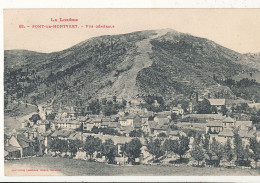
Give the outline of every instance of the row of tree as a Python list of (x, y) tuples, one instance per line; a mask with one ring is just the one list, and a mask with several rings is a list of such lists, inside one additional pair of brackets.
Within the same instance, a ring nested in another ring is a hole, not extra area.
[(209, 138), (208, 134), (204, 140), (196, 138), (193, 145), (193, 147), (190, 153), (193, 158), (198, 162), (198, 164), (205, 159), (208, 163), (208, 164), (212, 164), (216, 166), (219, 166), (221, 160), (225, 159), (226, 161), (230, 163), (230, 167), (232, 161), (235, 161), (236, 165), (241, 165), (250, 166), (250, 159), (253, 159), (257, 166), (257, 163), (260, 157), (260, 143), (254, 138), (255, 139), (250, 139), (250, 145), (244, 146), (242, 140), (238, 134), (235, 134), (233, 140), (233, 146), (230, 139), (228, 139), (226, 143), (223, 145), (214, 138), (213, 137), (212, 142), (211, 144)]
[[(213, 138), (211, 144), (209, 136), (208, 134), (203, 139), (201, 135), (195, 137), (191, 151), (190, 148), (190, 141), (189, 137), (181, 136), (176, 140), (160, 138), (152, 138), (146, 139), (146, 151), (152, 155), (154, 161), (159, 161), (159, 158), (174, 154), (178, 155), (181, 162), (186, 159), (182, 158), (189, 153), (192, 158), (197, 161), (198, 167), (204, 159), (208, 165), (219, 166), (221, 161), (225, 160), (231, 164), (232, 161), (235, 161), (236, 165), (250, 166), (250, 159), (254, 160), (257, 167), (257, 163), (260, 157), (260, 143), (255, 139), (250, 139), (250, 145), (244, 146), (241, 139), (237, 133), (233, 140), (233, 146), (230, 139), (223, 145), (214, 138)], [(49, 149), (55, 152), (65, 153), (70, 152), (70, 156), (74, 157), (81, 148), (92, 161), (95, 153), (97, 159), (98, 158), (105, 156), (108, 163), (115, 163), (115, 157), (119, 155), (117, 148), (112, 139), (107, 139), (103, 144), (100, 138), (92, 136), (88, 136), (85, 142), (78, 140), (67, 141), (58, 139), (53, 139)], [(135, 163), (136, 158), (140, 158), (143, 145), (139, 139), (140, 138), (133, 138), (129, 143), (125, 143), (121, 148), (121, 156), (125, 156), (128, 157), (128, 163)]]
[(109, 163), (113, 163), (115, 158), (117, 154), (117, 149), (115, 145), (114, 144), (113, 140), (109, 139), (107, 139), (103, 144), (101, 139), (100, 138), (96, 138), (93, 136), (87, 136), (85, 143), (80, 140), (69, 140), (69, 141), (56, 138), (52, 139), (51, 143), (50, 144), (50, 150), (54, 152), (56, 157), (58, 151), (60, 153), (65, 153), (68, 157), (69, 155), (66, 153), (70, 153), (70, 158), (75, 157), (77, 152), (81, 150), (85, 151), (87, 156), (89, 156), (90, 160), (93, 160), (93, 156), (95, 152), (97, 153), (96, 157), (100, 157), (105, 156)]

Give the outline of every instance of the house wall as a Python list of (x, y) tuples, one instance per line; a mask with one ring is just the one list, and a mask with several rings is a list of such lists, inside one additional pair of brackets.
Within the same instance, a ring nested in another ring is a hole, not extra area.
[(133, 127), (133, 119), (128, 119), (125, 121), (120, 121), (120, 125), (123, 126), (128, 126)]
[(13, 152), (8, 152), (8, 155), (4, 157), (6, 158), (4, 159), (11, 159), (20, 158), (21, 156), (20, 151), (17, 151)]
[(20, 148), (20, 146), (17, 140), (14, 136), (12, 136), (9, 141), (9, 144), (15, 147)]
[(225, 128), (229, 128), (234, 127), (234, 123), (227, 123), (223, 122), (223, 127)]
[(223, 131), (223, 127), (217, 126), (207, 126), (206, 128), (206, 132), (207, 134), (210, 128), (213, 133), (214, 131), (214, 129), (217, 133)]
[(259, 143), (260, 139), (260, 133), (257, 133), (256, 138), (256, 139)]
[(150, 133), (151, 132), (149, 127), (147, 126), (143, 126), (142, 129), (145, 133)]
[(42, 133), (46, 132), (46, 125), (45, 124), (43, 125), (39, 125), (38, 129), (40, 133)]
[(30, 147), (23, 148), (23, 150), (22, 157), (33, 156), (35, 155), (35, 150), (34, 152), (33, 146), (28, 146)]
[(250, 145), (250, 138), (242, 138), (242, 142), (244, 146)]
[(143, 125), (145, 122), (148, 122), (148, 118), (142, 118), (141, 121)]
[(94, 124), (88, 123), (83, 125), (83, 130), (84, 130), (87, 131), (85, 130), (91, 131), (94, 126)]
[(161, 133), (163, 133), (167, 134), (168, 133), (164, 130), (154, 130), (154, 135), (157, 136)]
[(58, 128), (69, 129), (76, 129), (80, 127), (80, 124), (68, 123), (58, 123), (57, 127), (58, 125)]
[(86, 152), (82, 151), (78, 151), (76, 154), (75, 159), (86, 159)]
[(101, 123), (94, 123), (93, 125), (97, 127), (101, 127)]

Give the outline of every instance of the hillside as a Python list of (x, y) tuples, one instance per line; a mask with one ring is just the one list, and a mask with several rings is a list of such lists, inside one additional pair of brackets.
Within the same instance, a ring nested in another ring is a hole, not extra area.
[(244, 59), (242, 63), (241, 61), (241, 64), (248, 65), (253, 68), (258, 68), (256, 69), (260, 70), (260, 53), (250, 53), (242, 55), (244, 56)]
[(254, 62), (256, 61), (249, 56), (243, 55), (223, 47), (209, 40), (186, 34), (180, 33), (170, 29), (154, 30), (142, 31), (119, 35), (95, 37), (82, 42), (68, 49), (59, 52), (49, 53), (40, 53), (22, 50), (13, 50), (5, 51), (5, 84), (6, 98), (11, 95), (32, 103), (40, 103), (53, 98), (54, 104), (62, 103), (69, 105), (75, 105), (77, 99), (81, 99), (86, 101), (92, 97), (117, 95), (126, 98), (130, 98), (142, 95), (160, 95), (164, 97), (171, 97), (178, 94), (190, 95), (194, 90), (203, 89), (216, 84), (214, 77), (222, 78), (235, 76), (242, 72), (257, 71), (251, 67), (242, 64), (244, 59)]
[(143, 93), (152, 92), (153, 94), (160, 93), (169, 93), (174, 92), (187, 94), (194, 90), (206, 88), (217, 83), (213, 80), (213, 77), (222, 79), (223, 78), (232, 77), (244, 71), (249, 71), (253, 69), (241, 64), (245, 58), (243, 55), (221, 46), (209, 40), (202, 38), (192, 36), (187, 34), (183, 34), (175, 32), (171, 32), (150, 41), (153, 46), (153, 51), (151, 55), (153, 62), (152, 66), (143, 70), (139, 74), (137, 80), (138, 86), (142, 89)]

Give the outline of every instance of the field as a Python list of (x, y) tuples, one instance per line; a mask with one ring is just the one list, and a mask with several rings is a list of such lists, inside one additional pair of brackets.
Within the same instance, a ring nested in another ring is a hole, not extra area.
[(21, 117), (29, 114), (35, 112), (37, 112), (37, 107), (33, 105), (29, 104), (28, 104), (26, 108), (26, 104), (12, 104), (12, 108), (11, 111), (7, 112), (5, 112), (5, 115), (12, 117)]
[[(46, 157), (35, 157), (26, 159), (16, 160), (9, 161), (5, 162), (5, 175), (17, 175), (15, 176), (24, 175), (49, 175), (58, 176), (62, 175), (73, 176), (112, 176), (129, 175), (154, 176), (222, 176), (260, 176), (260, 169), (243, 169), (239, 167), (234, 169), (220, 168), (209, 167), (201, 168), (184, 166), (174, 167), (176, 166), (150, 165), (120, 166), (114, 165), (110, 165), (103, 163), (90, 162), (86, 161), (54, 157)], [(25, 171), (11, 171), (15, 169), (21, 169)], [(39, 171), (27, 171), (25, 170), (34, 169)], [(48, 171), (40, 171), (40, 169), (48, 169)], [(55, 169), (60, 171), (50, 171), (50, 169)]]
[(18, 105), (14, 105), (13, 110), (10, 112), (9, 113), (5, 112), (4, 117), (4, 124), (5, 128), (10, 129), (17, 129), (21, 128), (21, 122), (24, 120), (28, 120), (32, 115), (33, 114), (37, 112), (37, 108), (36, 106), (28, 105), (26, 109), (26, 107), (25, 104), (22, 104)]

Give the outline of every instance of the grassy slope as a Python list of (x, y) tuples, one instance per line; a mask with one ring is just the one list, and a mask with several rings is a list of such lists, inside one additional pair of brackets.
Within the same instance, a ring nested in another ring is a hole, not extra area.
[[(61, 175), (62, 174), (70, 176), (82, 176), (86, 175), (93, 176), (108, 176), (131, 175), (138, 175), (163, 176), (170, 175), (181, 176), (179, 175), (188, 176), (196, 175), (199, 176), (231, 176), (237, 175), (241, 176), (245, 175), (260, 175), (260, 170), (247, 169), (235, 168), (236, 169), (217, 168), (209, 167), (205, 168), (201, 168), (182, 166), (178, 167), (168, 166), (147, 166), (143, 165), (137, 166), (121, 166), (109, 165), (102, 163), (89, 162), (80, 160), (67, 159), (63, 158), (43, 157), (39, 157), (37, 158), (32, 158), (19, 160), (9, 161), (5, 162), (5, 172), (9, 171), (14, 168), (26, 169), (30, 168), (41, 169), (58, 169), (62, 170), (57, 174)], [(24, 172), (24, 175), (28, 175), (28, 172)], [(39, 176), (39, 171), (35, 173)]]
[(12, 109), (11, 113), (5, 113), (4, 120), (4, 125), (6, 128), (13, 129), (13, 128), (17, 129), (21, 128), (21, 123), (23, 118), (28, 115), (28, 118), (32, 113), (37, 112), (37, 108), (36, 106), (28, 105), (26, 109), (25, 104), (21, 104), (18, 106), (14, 106), (13, 111)]

